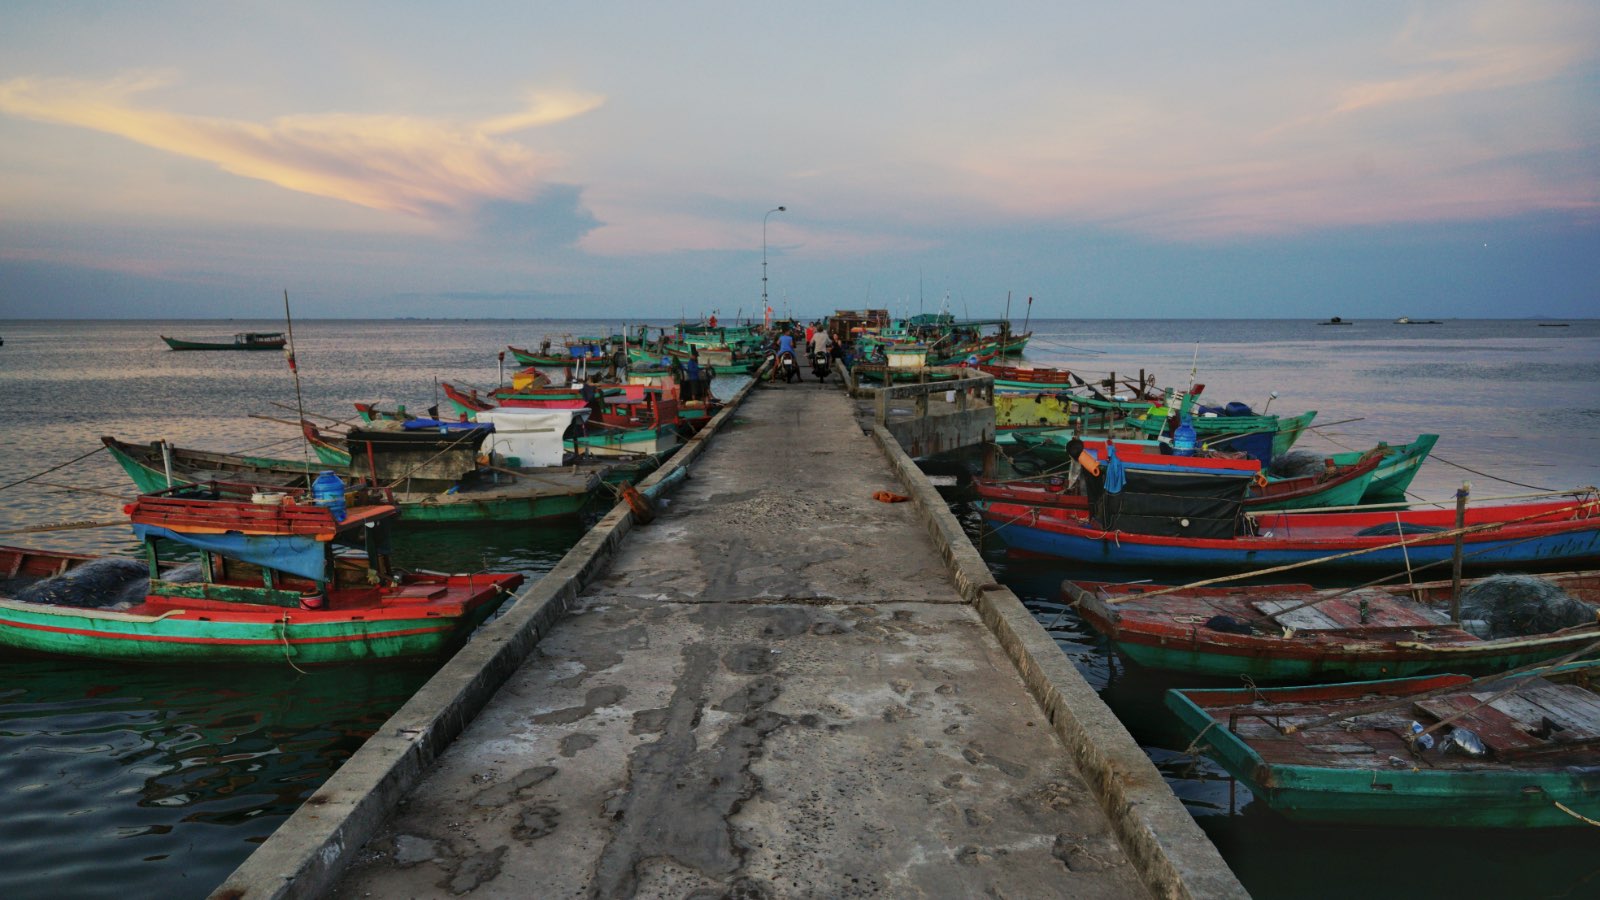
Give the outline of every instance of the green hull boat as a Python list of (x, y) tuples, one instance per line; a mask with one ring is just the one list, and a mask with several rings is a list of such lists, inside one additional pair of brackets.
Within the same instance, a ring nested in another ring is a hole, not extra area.
[[(503, 483), (478, 483), (464, 489), (418, 492), (394, 491), (404, 523), (519, 522), (576, 517), (588, 506), (603, 475), (603, 469), (566, 466), (528, 478), (507, 475)], [(171, 447), (173, 486), (220, 479), (247, 482), (268, 487), (306, 488), (321, 470), (332, 468), (349, 482), (352, 473), (336, 466), (193, 450)], [(103, 436), (106, 447), (143, 494), (169, 487), (159, 444), (137, 445)]]
[[(1438, 434), (1421, 434), (1414, 442), (1398, 445), (1379, 444), (1386, 450), (1383, 459), (1361, 499), (1365, 502), (1374, 502), (1402, 497), (1439, 438)], [(1337, 464), (1342, 465), (1360, 458), (1361, 452), (1342, 452), (1328, 455)]]
[[(1290, 819), (1312, 823), (1427, 828), (1535, 828), (1587, 826), (1600, 817), (1600, 776), (1594, 747), (1600, 739), (1600, 700), (1588, 686), (1600, 662), (1591, 661), (1531, 671), (1513, 683), (1449, 675), (1306, 687), (1168, 691), (1167, 702), (1200, 747), (1250, 790), (1257, 800)], [(1443, 749), (1457, 727), (1470, 733), (1482, 755)], [(1408, 741), (1414, 731), (1436, 728), (1427, 741)]]

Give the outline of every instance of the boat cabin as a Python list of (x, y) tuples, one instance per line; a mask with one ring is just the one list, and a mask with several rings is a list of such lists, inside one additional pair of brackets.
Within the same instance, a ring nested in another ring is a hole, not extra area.
[[(310, 492), (296, 488), (266, 489), (259, 485), (215, 481), (179, 486), (145, 495), (126, 507), (136, 536), (142, 541), (151, 574), (150, 599), (167, 598), (192, 606), (226, 607), (237, 603), (315, 609), (342, 603), (371, 603), (395, 578), (390, 562), (389, 525), (398, 515), (399, 507), (385, 502), (349, 506), (341, 519), (331, 507), (312, 503)], [(176, 584), (162, 579), (163, 551), (173, 546), (200, 551), (201, 582)]]

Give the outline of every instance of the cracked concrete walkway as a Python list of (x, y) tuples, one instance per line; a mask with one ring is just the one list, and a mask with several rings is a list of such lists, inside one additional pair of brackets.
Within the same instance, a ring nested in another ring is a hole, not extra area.
[(858, 425), (846, 394), (809, 382), (754, 390), (654, 523), (629, 533), (616, 559), (442, 757), (344, 874), (337, 896), (611, 897), (1144, 897), (1148, 892), (1112, 835), (1108, 821), (995, 638), (959, 596), (912, 504), (876, 502), (873, 492), (900, 490), (886, 459)]

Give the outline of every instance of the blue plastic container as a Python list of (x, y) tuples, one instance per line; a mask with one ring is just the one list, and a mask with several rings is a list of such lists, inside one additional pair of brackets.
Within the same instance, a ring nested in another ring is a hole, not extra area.
[(1192, 424), (1190, 417), (1184, 415), (1178, 428), (1174, 431), (1173, 446), (1174, 455), (1183, 456), (1191, 456), (1195, 452), (1197, 441), (1197, 434)]
[(311, 485), (312, 500), (314, 504), (328, 508), (336, 522), (341, 522), (346, 518), (345, 486), (341, 479), (331, 470), (323, 470)]

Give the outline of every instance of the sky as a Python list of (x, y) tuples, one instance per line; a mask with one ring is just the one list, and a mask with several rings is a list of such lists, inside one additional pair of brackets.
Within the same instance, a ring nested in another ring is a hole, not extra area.
[(1600, 316), (1600, 2), (1568, 2), (1344, 2), (740, 3), (106, 2), (8, 0), (0, 6), (0, 318), (274, 318), (288, 290), (298, 317), (599, 318), (758, 315), (763, 303), (795, 316), (867, 307), (1021, 318), (1408, 317)]

